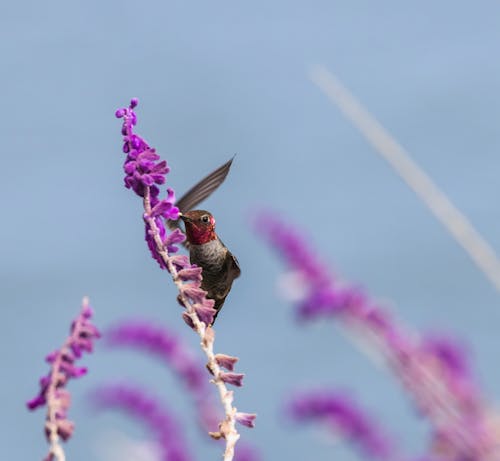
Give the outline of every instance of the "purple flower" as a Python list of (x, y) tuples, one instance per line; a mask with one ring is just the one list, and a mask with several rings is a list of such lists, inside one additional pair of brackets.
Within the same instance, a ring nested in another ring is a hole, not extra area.
[(466, 353), (464, 347), (456, 341), (448, 337), (441, 335), (432, 335), (423, 339), (421, 345), (421, 350), (435, 357), (441, 367), (451, 376), (462, 381), (472, 381), (472, 374)]
[[(180, 271), (187, 268), (192, 268), (192, 267), (189, 262), (189, 258), (185, 255), (175, 255), (170, 258), (170, 260), (174, 266), (174, 268), (178, 271)], [(197, 276), (196, 276), (192, 279), (187, 279), (184, 281), (197, 281)]]
[(224, 382), (235, 386), (240, 387), (244, 384), (243, 383), (244, 374), (229, 372), (220, 372), (219, 375), (220, 379)]
[(158, 358), (167, 366), (173, 368), (176, 373), (180, 376), (188, 388), (197, 393), (205, 394), (209, 391), (207, 391), (205, 374), (200, 369), (200, 365), (189, 352), (177, 336), (165, 328), (143, 320), (132, 320), (128, 321), (123, 321), (111, 327), (105, 332), (104, 337), (107, 344), (114, 347), (119, 346), (131, 347), (152, 354)]
[(257, 216), (255, 224), (260, 236), (266, 238), (272, 246), (276, 248), (286, 260), (290, 267), (299, 271), (304, 277), (307, 282), (313, 283), (317, 286), (330, 283), (330, 273), (326, 266), (325, 266), (317, 260), (298, 232), (291, 227), (276, 219), (272, 213), (262, 213)]
[(147, 427), (149, 433), (159, 444), (162, 454), (162, 461), (188, 461), (193, 459), (186, 449), (188, 445), (183, 437), (183, 433), (180, 427), (178, 418), (174, 416), (165, 408), (160, 405), (158, 399), (147, 394), (143, 390), (127, 385), (108, 385), (97, 389), (91, 394), (91, 398), (97, 410), (110, 409), (120, 410), (140, 421)]
[(202, 299), (201, 302), (195, 302), (193, 305), (195, 311), (200, 321), (205, 323), (207, 325), (211, 325), (214, 319), (216, 311), (213, 307), (214, 301), (210, 299)]
[(247, 413), (237, 412), (235, 416), (236, 421), (243, 425), (248, 427), (251, 428), (255, 427), (255, 424), (256, 414), (251, 414)]
[[(124, 182), (126, 187), (133, 190), (138, 196), (149, 199), (151, 211), (145, 218), (146, 229), (145, 238), (154, 259), (159, 263), (160, 267), (165, 268), (165, 264), (157, 250), (151, 227), (146, 218), (152, 218), (159, 232), (160, 238), (166, 240), (166, 230), (164, 220), (177, 220), (179, 216), (179, 211), (175, 204), (175, 194), (172, 188), (167, 189), (167, 197), (159, 199), (159, 190), (158, 186), (165, 183), (169, 168), (165, 160), (161, 160), (155, 149), (151, 148), (145, 140), (134, 132), (134, 127), (138, 121), (134, 109), (139, 101), (134, 97), (128, 107), (119, 109), (115, 112), (116, 118), (123, 118), (122, 132), (124, 144), (123, 151), (126, 155), (124, 166), (125, 177)], [(178, 251), (174, 244), (182, 241), (177, 231), (175, 238), (163, 243), (168, 247), (169, 252)]]
[(185, 241), (186, 237), (182, 232), (180, 229), (176, 229), (170, 233), (166, 238), (163, 243), (167, 246), (167, 251), (170, 253), (174, 253), (178, 251), (178, 247), (175, 244)]
[(428, 418), (436, 434), (446, 433), (456, 451), (456, 459), (484, 459), (486, 454), (493, 458), (499, 454), (497, 430), (491, 420), (491, 413), (474, 385), (462, 355), (455, 346), (442, 340), (421, 340), (418, 335), (394, 320), (390, 314), (382, 309), (357, 287), (351, 287), (340, 281), (323, 266), (300, 234), (276, 218), (274, 214), (260, 214), (256, 222), (258, 234), (270, 242), (273, 249), (277, 250), (302, 284), (300, 291), (302, 295), (298, 310), (300, 319), (309, 319), (327, 316), (337, 318), (344, 326), (358, 334), (359, 338), (369, 343), (370, 350), (379, 352), (385, 359), (395, 374), (413, 399), (420, 413)]
[(181, 269), (178, 273), (178, 277), (183, 281), (197, 280), (201, 282), (202, 276), (202, 268), (201, 268), (197, 266), (191, 266), (193, 267), (188, 267)]
[(203, 364), (196, 360), (187, 348), (176, 335), (165, 328), (143, 320), (135, 320), (118, 323), (107, 330), (104, 335), (106, 343), (113, 347), (129, 347), (152, 354), (163, 362), (167, 367), (172, 369), (182, 380), (194, 397), (199, 414), (200, 420), (204, 428), (208, 430), (214, 430), (217, 426), (220, 415), (218, 410), (211, 400), (206, 377), (203, 371)]
[(323, 315), (336, 315), (345, 311), (358, 309), (360, 304), (364, 302), (364, 295), (358, 288), (348, 287), (338, 282), (324, 264), (322, 264), (300, 234), (288, 225), (276, 218), (274, 214), (268, 213), (261, 213), (257, 218), (255, 224), (259, 236), (263, 237), (283, 257), (289, 268), (299, 274), (298, 283), (302, 284), (302, 290), (305, 294), (299, 304), (298, 313), (301, 319), (311, 319)]
[(238, 358), (224, 354), (215, 354), (215, 359), (218, 365), (223, 368), (227, 369), (229, 371), (233, 371), (235, 363), (238, 361)]
[(183, 294), (187, 297), (194, 303), (198, 303), (203, 304), (206, 299), (206, 291), (200, 288), (200, 285), (197, 281), (192, 283), (186, 283), (182, 286), (181, 290)]
[(58, 443), (59, 438), (66, 440), (73, 434), (74, 424), (66, 418), (71, 399), (70, 394), (65, 388), (69, 379), (83, 376), (88, 370), (84, 367), (79, 367), (74, 364), (81, 356), (83, 351), (91, 352), (93, 348), (93, 341), (100, 337), (100, 333), (90, 320), (92, 316), (92, 310), (88, 303), (88, 299), (84, 298), (79, 316), (72, 322), (69, 336), (60, 349), (54, 351), (47, 356), (46, 360), (50, 365), (50, 370), (48, 374), (40, 379), (40, 390), (38, 395), (26, 403), (28, 409), (33, 410), (47, 404), (46, 431), (46, 436), (51, 445), (47, 459), (51, 459), (55, 453), (62, 450)]
[(382, 433), (379, 427), (356, 405), (354, 401), (345, 395), (328, 391), (319, 391), (300, 394), (291, 399), (288, 406), (289, 413), (294, 420), (301, 422), (319, 420), (328, 424), (336, 431), (357, 445), (367, 457), (379, 459), (390, 459), (393, 455), (393, 449), (388, 437)]

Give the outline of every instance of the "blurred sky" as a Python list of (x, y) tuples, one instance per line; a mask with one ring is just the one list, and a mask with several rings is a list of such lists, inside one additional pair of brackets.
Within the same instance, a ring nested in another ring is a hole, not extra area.
[[(500, 147), (500, 5), (495, 1), (465, 2), (331, 1), (141, 1), (3, 2), (0, 10), (2, 172), (0, 285), (4, 326), (1, 339), (2, 459), (35, 460), (44, 455), (43, 410), (29, 415), (23, 403), (37, 392), (37, 378), (46, 372), (43, 355), (61, 343), (83, 295), (88, 293), (96, 311), (95, 321), (101, 328), (119, 319), (141, 316), (169, 325), (197, 352), (198, 340), (182, 322), (172, 283), (150, 258), (144, 243), (140, 201), (123, 187), (120, 124), (112, 113), (135, 96), (139, 97), (139, 132), (170, 162), (169, 184), (180, 193), (237, 152), (227, 183), (205, 204), (216, 216), (221, 237), (239, 258), (243, 271), (217, 321), (216, 350), (241, 357), (238, 370), (246, 373), (245, 386), (235, 392), (238, 409), (259, 413), (256, 429), (242, 431), (242, 438), (260, 448), (265, 459), (278, 459), (286, 452), (291, 460), (351, 459), (350, 450), (333, 445), (315, 431), (295, 428), (280, 415), (283, 397), (291, 390), (320, 384), (348, 389), (397, 436), (405, 451), (418, 453), (428, 433), (394, 380), (357, 351), (331, 324), (298, 325), (289, 304), (276, 296), (276, 279), (282, 268), (270, 251), (256, 238), (248, 223), (256, 206), (272, 207), (303, 228), (340, 274), (366, 287), (378, 300), (386, 300), (404, 322), (425, 330), (444, 330), (468, 339), (480, 380), (493, 400), (500, 399), (498, 356), (499, 295), (421, 203), (308, 78), (309, 67), (320, 63), (336, 74), (414, 156), (495, 248), (500, 249), (499, 193)], [(170, 372), (139, 354), (107, 351), (102, 347), (85, 360), (91, 375), (69, 385), (75, 399), (70, 417), (78, 422), (75, 436), (67, 446), (67, 460), (111, 461), (101, 450), (105, 434), (126, 433), (137, 439), (145, 438), (139, 427), (113, 414), (93, 415), (88, 409), (84, 394), (97, 383), (123, 378), (152, 389), (181, 416), (197, 459), (220, 459), (220, 449), (194, 430), (192, 404)]]

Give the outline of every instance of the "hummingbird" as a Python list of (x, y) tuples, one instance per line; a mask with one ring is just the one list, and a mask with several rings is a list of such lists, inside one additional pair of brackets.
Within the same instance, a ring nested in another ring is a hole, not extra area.
[[(212, 326), (231, 289), (234, 279), (240, 276), (241, 270), (237, 259), (227, 248), (215, 231), (215, 218), (211, 213), (205, 210), (193, 209), (220, 186), (229, 172), (233, 159), (229, 161), (208, 175), (195, 185), (178, 200), (176, 204), (180, 211), (180, 219), (184, 222), (187, 240), (183, 244), (189, 251), (190, 262), (202, 268), (202, 277), (201, 288), (207, 292), (207, 298), (215, 300), (214, 307), (216, 311), (212, 324)], [(168, 221), (171, 229), (179, 228), (179, 221)]]

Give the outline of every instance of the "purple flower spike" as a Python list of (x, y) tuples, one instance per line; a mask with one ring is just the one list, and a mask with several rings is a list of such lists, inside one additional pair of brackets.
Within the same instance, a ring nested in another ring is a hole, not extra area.
[[(175, 194), (173, 189), (167, 189), (167, 196), (163, 199), (159, 199), (159, 191), (156, 185), (165, 184), (169, 168), (165, 160), (161, 160), (155, 149), (151, 148), (145, 140), (133, 132), (137, 119), (134, 109), (139, 103), (135, 97), (130, 103), (129, 107), (118, 109), (115, 114), (119, 118), (123, 119), (122, 131), (124, 143), (123, 152), (127, 154), (124, 164), (125, 180), (125, 186), (141, 197), (149, 199), (151, 209), (148, 216), (154, 218), (155, 224), (161, 234), (166, 235), (164, 220), (177, 220), (179, 216), (179, 211), (175, 204)], [(152, 235), (150, 226), (146, 220), (146, 240), (154, 259), (165, 269), (165, 264), (158, 252)], [(172, 241), (167, 245), (172, 245), (169, 251), (175, 252)]]
[(327, 267), (317, 260), (304, 241), (302, 237), (295, 229), (275, 218), (275, 214), (269, 213), (260, 213), (255, 220), (255, 226), (258, 230), (260, 235), (266, 238), (285, 258), (290, 267), (299, 271), (304, 277), (307, 282), (311, 282), (318, 286), (327, 285), (330, 283), (330, 272)]
[(450, 338), (440, 335), (435, 335), (425, 338), (422, 342), (421, 349), (434, 356), (441, 366), (457, 379), (464, 381), (472, 381), (472, 374), (466, 353), (466, 352), (463, 346)]
[(104, 333), (105, 343), (112, 347), (129, 347), (152, 355), (162, 361), (164, 365), (173, 370), (182, 381), (194, 398), (200, 422), (204, 430), (213, 431), (217, 428), (221, 416), (219, 410), (209, 396), (208, 382), (205, 377), (203, 364), (194, 358), (189, 349), (175, 334), (164, 327), (160, 327), (153, 323), (142, 320), (132, 320), (118, 323), (110, 328)]
[(291, 399), (288, 408), (290, 414), (293, 419), (300, 422), (314, 420), (319, 420), (331, 425), (334, 430), (349, 439), (359, 447), (366, 456), (380, 460), (393, 459), (394, 452), (387, 436), (382, 433), (379, 428), (351, 399), (344, 395), (327, 391), (319, 391), (300, 394)]
[(110, 385), (96, 389), (90, 396), (97, 410), (110, 409), (120, 410), (140, 421), (146, 426), (149, 433), (161, 448), (162, 461), (189, 461), (193, 459), (187, 450), (188, 443), (184, 440), (182, 431), (178, 424), (179, 419), (171, 414), (168, 410), (160, 405), (159, 399), (147, 394), (139, 388), (135, 388), (128, 385)]
[(292, 270), (298, 273), (303, 287), (304, 296), (299, 305), (298, 313), (301, 319), (311, 319), (321, 315), (336, 315), (347, 310), (355, 310), (363, 296), (357, 288), (343, 286), (335, 281), (330, 271), (319, 260), (308, 246), (303, 237), (294, 229), (282, 222), (270, 213), (262, 213), (257, 218), (255, 224), (259, 234), (269, 241), (270, 245), (278, 251)]
[(152, 354), (163, 362), (167, 367), (172, 368), (181, 378), (189, 389), (200, 399), (204, 398), (208, 393), (205, 376), (199, 363), (194, 358), (187, 348), (175, 334), (163, 327), (161, 328), (151, 322), (147, 322), (143, 320), (119, 322), (106, 331), (104, 336), (106, 344), (113, 347), (131, 347), (144, 352)]
[(393, 319), (390, 314), (382, 309), (357, 287), (346, 286), (324, 267), (299, 232), (277, 219), (275, 214), (266, 213), (259, 216), (256, 223), (258, 233), (271, 243), (272, 248), (278, 251), (302, 285), (299, 292), (301, 296), (298, 312), (301, 319), (309, 319), (321, 317), (337, 318), (348, 329), (369, 345), (371, 351), (378, 352), (386, 361), (407, 392), (411, 395), (421, 415), (425, 416), (430, 422), (439, 446), (445, 446), (450, 460), (473, 460), (500, 459), (500, 438), (490, 409), (477, 389), (462, 354), (455, 345), (442, 339), (437, 340), (423, 339)]
[(63, 450), (59, 443), (60, 438), (65, 441), (72, 436), (74, 428), (73, 423), (67, 419), (67, 414), (71, 400), (69, 392), (64, 388), (69, 379), (83, 376), (88, 370), (84, 367), (78, 367), (73, 364), (81, 355), (81, 351), (91, 351), (93, 341), (100, 337), (99, 331), (90, 321), (93, 312), (88, 304), (88, 298), (84, 298), (80, 315), (71, 323), (70, 335), (61, 348), (49, 354), (45, 360), (51, 365), (49, 373), (40, 379), (40, 392), (35, 398), (27, 402), (28, 409), (33, 410), (47, 404), (47, 413), (45, 426), (47, 439), (51, 445), (46, 459), (51, 459), (55, 457), (62, 459)]

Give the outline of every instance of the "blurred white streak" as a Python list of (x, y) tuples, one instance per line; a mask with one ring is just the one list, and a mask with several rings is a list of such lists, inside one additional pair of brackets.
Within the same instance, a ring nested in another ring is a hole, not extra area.
[(147, 440), (136, 440), (123, 433), (116, 430), (110, 430), (100, 436), (95, 445), (96, 459), (103, 461), (161, 461), (161, 455), (159, 447), (154, 442)]
[(299, 271), (290, 270), (279, 275), (276, 288), (279, 297), (289, 302), (296, 303), (305, 299), (307, 295), (307, 283), (304, 279), (303, 274)]
[(377, 120), (370, 114), (340, 82), (333, 74), (323, 67), (316, 67), (310, 71), (310, 78), (356, 127), (367, 140), (413, 190), (468, 254), (482, 272), (492, 282), (496, 289), (500, 292), (500, 262), (494, 250), (469, 221), (452, 203), (425, 172), (412, 159), (408, 151), (401, 146)]

